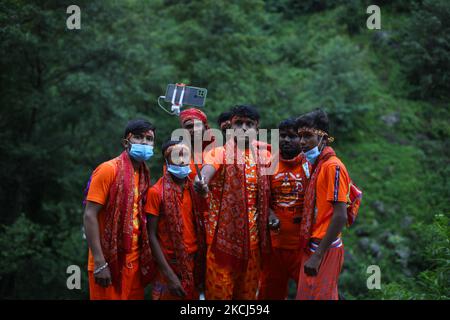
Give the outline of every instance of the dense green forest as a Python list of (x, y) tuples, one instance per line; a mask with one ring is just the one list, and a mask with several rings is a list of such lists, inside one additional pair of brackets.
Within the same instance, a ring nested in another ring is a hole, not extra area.
[[(121, 150), (120, 139), (127, 120), (139, 117), (147, 118), (157, 126), (157, 149), (178, 125), (178, 119), (167, 115), (156, 105), (157, 97), (164, 94), (167, 83), (181, 82), (208, 88), (205, 110), (213, 126), (218, 115), (238, 103), (252, 103), (259, 107), (262, 128), (275, 128), (280, 120), (301, 114), (320, 106), (327, 110), (331, 119), (336, 151), (346, 164), (352, 178), (365, 192), (357, 223), (343, 233), (346, 250), (344, 269), (340, 279), (340, 292), (347, 299), (450, 299), (450, 184), (449, 180), (450, 90), (450, 2), (445, 0), (385, 1), (343, 0), (212, 0), (190, 1), (158, 0), (88, 1), (2, 0), (0, 4), (0, 199), (3, 204), (0, 217), (0, 297), (24, 299), (84, 299), (88, 298), (87, 275), (87, 245), (82, 231), (83, 190), (92, 171), (98, 164), (116, 156)], [(67, 267), (76, 264), (83, 270), (81, 290), (67, 290)], [(381, 9), (381, 30), (369, 30), (366, 26), (368, 4), (378, 4)], [(68, 30), (66, 8), (75, 2), (81, 9), (81, 30)], [(370, 264), (381, 268), (381, 289), (368, 290), (366, 284)], [(162, 161), (158, 150), (149, 163), (153, 182), (160, 176)]]

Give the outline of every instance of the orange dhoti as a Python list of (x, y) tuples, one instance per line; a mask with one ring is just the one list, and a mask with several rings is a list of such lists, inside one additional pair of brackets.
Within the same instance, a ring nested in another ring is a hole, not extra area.
[(95, 280), (93, 275), (93, 271), (88, 271), (89, 279), (90, 300), (144, 300), (144, 287), (141, 281), (141, 271), (139, 265), (139, 260), (135, 260), (134, 262), (127, 262), (122, 271), (122, 285), (120, 291), (116, 290), (114, 286), (111, 285), (105, 288), (95, 283)]
[(246, 270), (241, 272), (218, 265), (214, 255), (208, 246), (206, 265), (206, 279), (205, 298), (208, 300), (255, 300), (258, 287), (260, 272), (260, 254), (259, 249), (254, 249), (250, 250), (248, 265)]
[[(338, 300), (338, 280), (344, 260), (344, 249), (341, 240), (337, 239), (330, 247), (325, 254), (321, 262), (318, 274), (315, 276), (309, 276), (304, 273), (304, 265), (305, 263), (313, 253), (314, 246), (311, 246), (303, 255), (300, 267), (298, 286), (297, 295), (296, 299), (301, 300)], [(337, 245), (335, 244), (337, 240), (341, 241)]]
[(298, 282), (301, 259), (301, 254), (304, 250), (296, 249), (291, 249), (273, 248), (272, 252), (265, 262), (261, 275), (261, 279), (258, 297), (259, 300), (282, 300), (286, 299), (288, 291), (288, 283), (289, 279), (294, 279), (296, 283)]
[[(185, 290), (188, 294), (184, 297), (180, 297), (171, 293), (168, 288), (167, 281), (166, 277), (159, 271), (152, 285), (152, 300), (199, 300), (199, 294), (197, 288), (189, 288), (189, 290)], [(189, 267), (191, 272), (194, 273), (194, 263), (195, 265), (194, 259), (195, 255), (189, 255)]]

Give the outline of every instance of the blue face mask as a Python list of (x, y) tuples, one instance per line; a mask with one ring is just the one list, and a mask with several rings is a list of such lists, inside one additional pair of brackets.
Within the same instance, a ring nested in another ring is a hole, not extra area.
[(153, 155), (153, 146), (146, 145), (142, 144), (131, 144), (131, 147), (129, 153), (130, 157), (131, 157), (135, 160), (141, 162), (149, 160)]
[[(319, 145), (321, 145), (323, 137), (324, 136), (322, 136), (317, 146), (316, 146), (310, 150), (304, 152), (304, 154), (309, 163), (312, 165), (314, 164), (316, 160), (319, 156), (322, 150), (319, 150)], [(322, 148), (323, 150), (323, 147)]]
[(304, 154), (309, 163), (311, 163), (311, 165), (313, 165), (320, 154), (320, 152), (318, 146), (315, 147), (308, 151), (304, 152)]
[(167, 164), (167, 170), (176, 177), (180, 179), (183, 179), (187, 177), (191, 172), (190, 166), (180, 166), (171, 164)]

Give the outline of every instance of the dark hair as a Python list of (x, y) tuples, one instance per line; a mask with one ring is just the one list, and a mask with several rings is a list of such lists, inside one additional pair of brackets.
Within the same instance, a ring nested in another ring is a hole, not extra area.
[(280, 130), (288, 130), (290, 129), (297, 130), (296, 120), (292, 118), (287, 119), (283, 120), (279, 123), (278, 128)]
[(172, 146), (181, 143), (181, 140), (175, 140), (167, 139), (162, 145), (161, 150), (163, 158), (164, 160), (165, 156), (164, 155), (167, 149)]
[(237, 105), (231, 110), (232, 114), (231, 118), (232, 117), (237, 116), (242, 117), (246, 117), (256, 121), (259, 121), (260, 117), (260, 115), (255, 106), (249, 105)]
[(127, 137), (130, 132), (134, 135), (136, 135), (141, 134), (149, 130), (153, 131), (154, 133), (155, 129), (154, 125), (149, 122), (149, 121), (141, 119), (136, 119), (129, 121), (125, 129), (124, 136), (125, 139)]
[(232, 115), (232, 112), (230, 111), (223, 111), (219, 116), (217, 120), (217, 123), (219, 126), (224, 122), (231, 119)]
[(326, 112), (321, 109), (316, 109), (297, 118), (296, 121), (297, 128), (307, 127), (308, 128), (318, 129), (323, 131), (329, 134), (329, 121)]

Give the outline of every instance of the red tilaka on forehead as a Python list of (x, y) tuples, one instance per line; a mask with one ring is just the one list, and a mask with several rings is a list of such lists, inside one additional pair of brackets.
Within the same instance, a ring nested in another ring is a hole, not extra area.
[(322, 136), (326, 136), (328, 138), (328, 142), (330, 142), (330, 143), (334, 141), (334, 137), (330, 136), (324, 131), (317, 129), (305, 127), (303, 127), (298, 129), (298, 134), (301, 135), (301, 134), (306, 133), (314, 134), (324, 137)]

